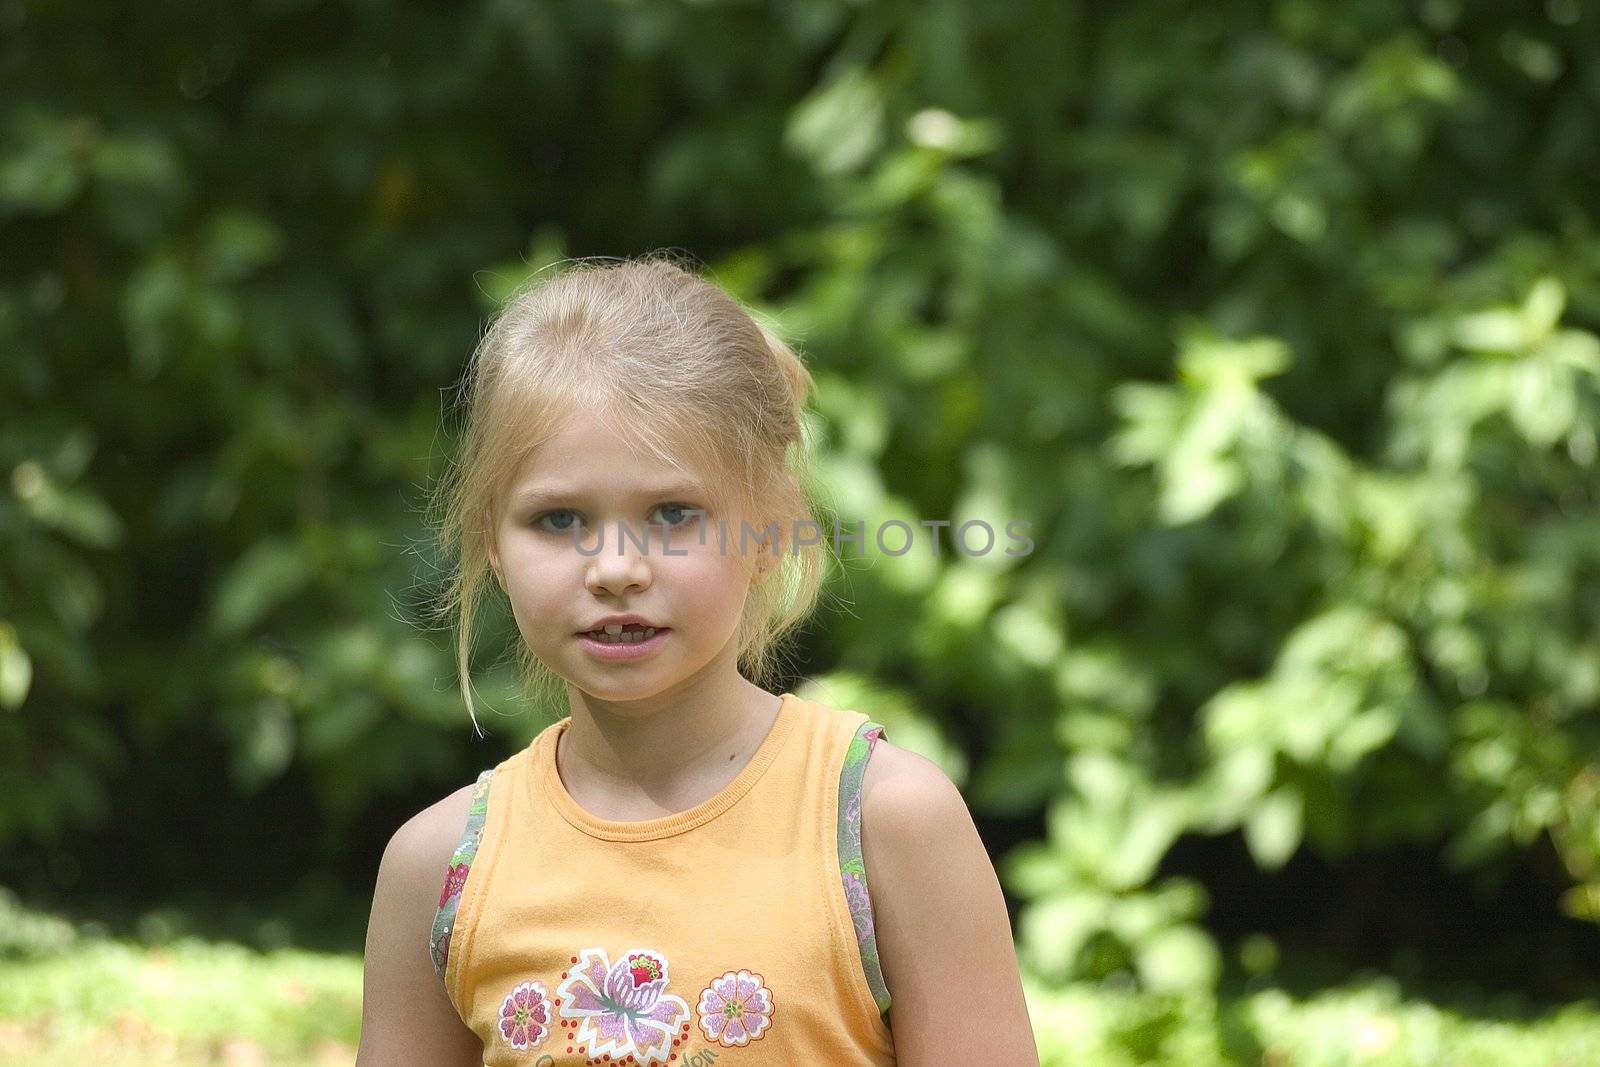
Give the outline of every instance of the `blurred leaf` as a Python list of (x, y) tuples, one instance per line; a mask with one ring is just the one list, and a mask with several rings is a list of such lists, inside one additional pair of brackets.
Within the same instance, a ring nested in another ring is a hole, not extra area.
[(1265, 869), (1272, 870), (1281, 867), (1299, 846), (1303, 829), (1304, 799), (1300, 792), (1285, 786), (1270, 793), (1259, 802), (1244, 825), (1245, 841), (1257, 863)]
[(1165, 929), (1139, 945), (1135, 954), (1140, 978), (1147, 988), (1159, 992), (1178, 992), (1211, 989), (1221, 973), (1221, 957), (1213, 941), (1205, 932), (1191, 925), (1180, 925)]
[(278, 229), (267, 220), (249, 211), (232, 209), (218, 212), (209, 221), (204, 239), (203, 257), (211, 277), (223, 281), (234, 281), (248, 276), (259, 268), (278, 259), (283, 249), (283, 239)]
[(1103, 898), (1081, 893), (1054, 895), (1031, 906), (1021, 917), (1019, 938), (1029, 970), (1058, 981), (1072, 974), (1078, 954), (1093, 933), (1101, 926), (1107, 905)]
[(239, 790), (247, 795), (257, 792), (286, 769), (294, 753), (296, 733), (288, 705), (274, 698), (265, 698), (245, 712), (241, 735), (232, 755), (230, 767), (232, 781)]
[(791, 114), (785, 136), (785, 143), (794, 154), (810, 162), (816, 171), (827, 176), (846, 174), (863, 166), (881, 147), (884, 134), (884, 106), (880, 90), (871, 75), (859, 64), (845, 67), (798, 103)]
[(0, 210), (9, 215), (11, 208), (40, 213), (57, 212), (77, 196), (83, 185), (82, 168), (79, 164), (81, 147), (93, 141), (95, 130), (93, 121), (87, 118), (64, 118), (50, 114), (36, 107), (24, 106), (11, 111), (0, 145)]
[(33, 673), (32, 660), (19, 642), (15, 627), (10, 623), (0, 619), (0, 706), (8, 710), (14, 710), (20, 707), (26, 698), (30, 688)]
[(252, 628), (269, 612), (302, 590), (312, 577), (311, 563), (303, 547), (293, 542), (280, 540), (265, 540), (251, 547), (227, 572), (219, 584), (211, 608), (211, 627), (220, 634), (238, 634)]

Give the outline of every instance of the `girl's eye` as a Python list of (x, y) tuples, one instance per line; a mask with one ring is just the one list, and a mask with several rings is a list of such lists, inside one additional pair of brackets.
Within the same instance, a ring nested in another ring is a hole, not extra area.
[(574, 528), (570, 525), (546, 525), (546, 521), (554, 517), (575, 516), (576, 513), (568, 509), (559, 509), (545, 513), (534, 520), (534, 525), (551, 532), (559, 532), (564, 533), (569, 532)]
[[(571, 533), (574, 529), (574, 523), (581, 525), (581, 520), (577, 520), (577, 513), (570, 509), (556, 509), (542, 514), (533, 520), (535, 526), (548, 532), (559, 533)], [(673, 503), (669, 503), (658, 506), (655, 510), (666, 515), (664, 526), (677, 527), (687, 525), (703, 514), (704, 510), (695, 506)], [(571, 516), (574, 522), (558, 522), (552, 520), (563, 519)]]
[(665, 514), (678, 513), (683, 517), (676, 520), (669, 519), (665, 524), (670, 527), (674, 527), (686, 525), (693, 521), (703, 513), (703, 509), (698, 508), (688, 505), (673, 503), (668, 503), (659, 506), (656, 510)]

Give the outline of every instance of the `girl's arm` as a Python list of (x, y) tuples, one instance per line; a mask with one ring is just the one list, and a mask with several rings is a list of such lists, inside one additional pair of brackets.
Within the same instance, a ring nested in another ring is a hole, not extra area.
[(468, 785), (412, 817), (394, 833), (381, 859), (368, 927), (364, 960), (362, 1022), (356, 1067), (482, 1067), (482, 1043), (458, 1016), (432, 963), (428, 941), (449, 862), (466, 821), (474, 786)]
[(1039, 1059), (1024, 996), (1008, 916), (999, 881), (960, 792), (933, 762), (879, 739), (867, 766), (862, 787), (862, 847), (882, 972), (891, 997), (889, 1015), (899, 1067), (941, 1067), (957, 1062), (1012, 1067), (1038, 1067)]

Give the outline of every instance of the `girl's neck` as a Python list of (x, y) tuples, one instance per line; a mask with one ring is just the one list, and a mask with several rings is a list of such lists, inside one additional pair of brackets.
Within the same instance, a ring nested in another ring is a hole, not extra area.
[(558, 772), (572, 797), (589, 809), (644, 811), (643, 819), (684, 810), (714, 795), (742, 770), (767, 736), (781, 707), (781, 699), (732, 672), (728, 682), (695, 685), (633, 704), (607, 704), (576, 693), (572, 700), (572, 722), (559, 738), (556, 756)]

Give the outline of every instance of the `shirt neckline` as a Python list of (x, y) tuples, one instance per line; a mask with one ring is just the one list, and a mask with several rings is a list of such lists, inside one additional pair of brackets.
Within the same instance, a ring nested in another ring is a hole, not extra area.
[(717, 793), (691, 808), (672, 814), (645, 820), (611, 820), (594, 815), (574, 800), (560, 777), (556, 762), (556, 745), (560, 734), (570, 727), (571, 715), (567, 716), (541, 733), (533, 753), (536, 774), (549, 801), (571, 825), (593, 837), (615, 841), (638, 841), (658, 839), (682, 833), (704, 824), (724, 812), (746, 794), (772, 763), (794, 726), (797, 718), (797, 697), (786, 691), (781, 695), (778, 713), (765, 738), (740, 772)]

